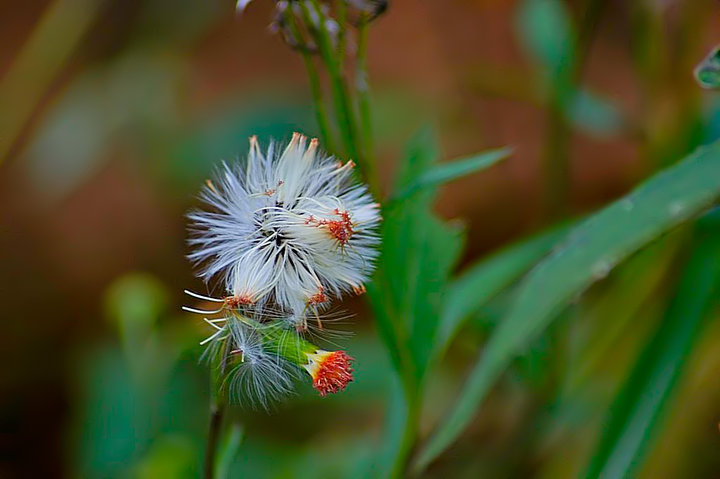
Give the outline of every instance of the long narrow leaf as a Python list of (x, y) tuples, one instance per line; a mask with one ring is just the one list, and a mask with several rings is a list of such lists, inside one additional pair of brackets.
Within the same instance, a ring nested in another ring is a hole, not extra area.
[(487, 168), (495, 164), (508, 156), (512, 152), (512, 148), (501, 148), (482, 153), (466, 158), (438, 164), (430, 168), (404, 187), (393, 197), (393, 201), (397, 201), (404, 200), (420, 190), (436, 187), (451, 181)]
[(450, 284), (440, 320), (437, 342), (437, 354), (441, 354), (456, 335), (469, 315), (478, 309), (517, 279), (544, 256), (548, 254), (553, 246), (568, 232), (569, 226), (565, 225), (542, 233), (504, 249), (488, 258), (484, 258), (469, 268)]
[(571, 233), (566, 243), (534, 269), (524, 281), (515, 304), (493, 334), (470, 375), (455, 407), (419, 455), (415, 467), (422, 469), (454, 442), (472, 419), (477, 409), (493, 384), (519, 351), (542, 332), (572, 297), (583, 291), (593, 282), (602, 278), (619, 262), (668, 230), (690, 219), (709, 206), (720, 194), (720, 141), (709, 146), (701, 148), (678, 164), (656, 175), (624, 198), (615, 202), (583, 223)]
[(664, 408), (672, 391), (673, 385), (680, 374), (684, 363), (707, 309), (712, 303), (720, 283), (720, 235), (717, 231), (713, 234), (698, 233), (701, 238), (697, 241), (692, 255), (685, 268), (677, 291), (656, 334), (651, 338), (610, 410), (608, 421), (586, 474), (588, 478), (606, 477), (610, 478), (631, 477), (635, 469), (640, 465), (658, 427)]

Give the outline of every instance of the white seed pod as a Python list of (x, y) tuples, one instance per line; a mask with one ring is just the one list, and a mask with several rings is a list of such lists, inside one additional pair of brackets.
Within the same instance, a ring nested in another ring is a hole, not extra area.
[(236, 166), (223, 165), (215, 181), (209, 182), (200, 197), (212, 211), (196, 211), (190, 214), (193, 252), (188, 257), (199, 266), (199, 276), (207, 281), (220, 277), (231, 303), (261, 311), (265, 308), (278, 309), (294, 324), (306, 324), (308, 318), (324, 309), (333, 298), (350, 291), (363, 292), (377, 256), (379, 209), (364, 185), (355, 181), (352, 175), (353, 162), (343, 164), (319, 152), (317, 142), (296, 133), (282, 153), (277, 155), (273, 143), (263, 155), (254, 136), (251, 140), (247, 159)]

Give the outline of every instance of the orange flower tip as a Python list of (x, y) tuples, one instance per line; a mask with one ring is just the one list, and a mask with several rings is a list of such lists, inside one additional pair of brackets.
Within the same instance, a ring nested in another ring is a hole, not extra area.
[(343, 391), (353, 379), (352, 373), (353, 371), (352, 364), (353, 358), (343, 351), (334, 351), (330, 352), (318, 349), (315, 353), (307, 354), (309, 361), (305, 368), (311, 376), (313, 380), (313, 386), (319, 393), (323, 397), (330, 393), (334, 394)]
[(296, 146), (299, 142), (305, 138), (302, 134), (298, 132), (294, 132), (292, 136), (290, 144), (294, 146)]
[(225, 304), (230, 308), (237, 308), (241, 306), (245, 306), (250, 305), (254, 303), (253, 299), (247, 294), (242, 294), (244, 295), (229, 296), (224, 299)]
[(353, 286), (352, 288), (354, 293), (358, 296), (359, 296), (366, 293), (367, 292), (366, 288), (364, 284), (359, 284), (361, 285)]
[(207, 187), (214, 193), (217, 194), (219, 194), (213, 182), (209, 179), (207, 179), (206, 182)]
[(311, 296), (307, 299), (307, 304), (310, 305), (315, 305), (323, 303), (325, 303), (328, 299), (324, 292), (324, 288), (320, 288), (318, 292)]
[(319, 142), (320, 141), (316, 138), (312, 138), (310, 141), (310, 146), (313, 147), (317, 147)]

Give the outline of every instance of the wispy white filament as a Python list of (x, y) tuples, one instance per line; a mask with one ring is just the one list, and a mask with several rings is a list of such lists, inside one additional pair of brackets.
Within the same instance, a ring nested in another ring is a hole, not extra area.
[(282, 311), (293, 324), (301, 324), (327, 306), (332, 299), (348, 291), (359, 291), (367, 281), (377, 255), (377, 229), (380, 219), (378, 208), (364, 185), (358, 183), (352, 178), (353, 162), (343, 164), (319, 151), (316, 139), (310, 141), (296, 133), (283, 152), (278, 152), (272, 143), (264, 154), (253, 136), (250, 140), (250, 149), (246, 160), (236, 166), (223, 164), (215, 181), (210, 181), (200, 196), (210, 209), (191, 213), (193, 237), (190, 242), (193, 247), (190, 259), (200, 266), (200, 276), (207, 281), (220, 277), (228, 296), (239, 304), (261, 311), (265, 308)]

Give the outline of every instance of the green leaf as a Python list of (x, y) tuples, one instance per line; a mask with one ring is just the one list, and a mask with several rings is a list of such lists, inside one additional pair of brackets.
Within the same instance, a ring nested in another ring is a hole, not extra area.
[(628, 379), (612, 405), (601, 437), (585, 476), (589, 478), (606, 477), (633, 477), (635, 471), (641, 464), (659, 428), (662, 416), (673, 391), (673, 386), (682, 372), (683, 367), (708, 309), (715, 300), (720, 282), (720, 229), (711, 234), (697, 232), (692, 255), (685, 267), (674, 297), (657, 331), (647, 344)]
[(229, 477), (230, 468), (241, 444), (243, 436), (243, 427), (237, 423), (233, 423), (223, 436), (216, 460), (215, 471), (215, 479), (224, 479)]
[(439, 186), (443, 184), (490, 167), (508, 156), (512, 153), (512, 148), (501, 148), (482, 153), (469, 157), (435, 165), (428, 169), (408, 184), (398, 193), (393, 198), (394, 201), (400, 201), (405, 199), (422, 189)]
[(569, 226), (562, 226), (540, 234), (504, 249), (488, 258), (484, 258), (469, 268), (449, 285), (444, 307), (441, 314), (436, 349), (439, 356), (458, 332), (469, 315), (474, 312), (508, 286), (548, 252), (568, 231)]
[(522, 43), (526, 50), (540, 63), (550, 70), (553, 76), (557, 76), (560, 72), (568, 69), (573, 60), (575, 45), (575, 35), (573, 30), (572, 19), (563, 2), (559, 0), (525, 0), (521, 5), (517, 15), (518, 32)]
[(572, 124), (580, 129), (596, 136), (604, 138), (619, 134), (625, 126), (626, 121), (622, 112), (618, 107), (610, 101), (588, 90), (577, 90), (570, 95), (565, 106), (565, 113), (567, 117)]
[(615, 265), (640, 248), (677, 225), (683, 223), (709, 206), (720, 194), (720, 141), (701, 148), (678, 164), (659, 173), (627, 195), (586, 220), (573, 231), (563, 245), (531, 271), (524, 281), (514, 306), (494, 332), (470, 375), (458, 402), (446, 421), (442, 423), (418, 457), (416, 467), (422, 469), (447, 448), (467, 426), (492, 385), (516, 355), (544, 330), (556, 314), (576, 295), (580, 293), (592, 283), (604, 277)]
[(696, 68), (694, 72), (696, 79), (701, 86), (705, 88), (712, 89), (720, 88), (720, 46), (716, 46)]
[[(396, 367), (402, 372), (406, 381), (412, 375), (414, 381), (419, 382), (432, 351), (446, 283), (462, 249), (461, 229), (445, 222), (436, 217), (431, 210), (436, 190), (435, 186), (429, 186), (415, 192), (403, 201), (394, 202), (383, 211), (382, 251), (374, 281), (368, 288), (380, 331), (387, 344)], [(424, 128), (412, 141), (399, 172), (396, 190), (403, 190), (428, 171), (439, 156), (432, 131)]]

